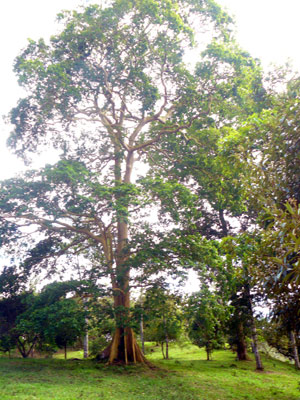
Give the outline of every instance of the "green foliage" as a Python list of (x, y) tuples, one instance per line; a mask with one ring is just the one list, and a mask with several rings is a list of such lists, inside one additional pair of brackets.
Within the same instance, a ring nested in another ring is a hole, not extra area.
[[(197, 344), (206, 346), (207, 354), (221, 342), (221, 333), (229, 312), (226, 304), (240, 290), (250, 296), (250, 254), (257, 251), (257, 241), (247, 234), (229, 238), (220, 245), (219, 239), (235, 234), (239, 226), (244, 232), (260, 212), (262, 203), (255, 196), (260, 190), (263, 197), (275, 196), (275, 202), (282, 205), (282, 199), (299, 193), (292, 181), (300, 172), (292, 164), (292, 157), (297, 154), (298, 82), (289, 85), (287, 95), (272, 98), (266, 91), (260, 64), (231, 40), (230, 18), (214, 0), (143, 0), (137, 1), (115, 0), (105, 6), (93, 5), (74, 11), (64, 11), (58, 16), (63, 28), (47, 42), (31, 40), (16, 60), (14, 67), (20, 83), (29, 93), (9, 114), (14, 128), (7, 143), (26, 160), (44, 148), (54, 148), (63, 153), (56, 164), (1, 183), (0, 194), (1, 223), (0, 242), (19, 262), (19, 268), (25, 277), (46, 269), (49, 275), (65, 268), (57, 260), (60, 256), (68, 266), (79, 256), (85, 267), (84, 278), (94, 282), (105, 276), (110, 278), (115, 306), (93, 315), (94, 322), (114, 317), (117, 328), (131, 327), (129, 297), (131, 286), (138, 284), (149, 285), (149, 279), (168, 271), (183, 277), (187, 268), (192, 266), (216, 292), (212, 294), (206, 287), (189, 301), (195, 313), (191, 318), (190, 335)], [(80, 289), (75, 282), (49, 287), (35, 297), (32, 305), (17, 319), (18, 338), (28, 336), (28, 340), (63, 345), (73, 342), (84, 328), (85, 309), (75, 299), (66, 297), (66, 293), (79, 294), (96, 292), (86, 281)], [(147, 302), (158, 306), (151, 313), (157, 340), (166, 341), (178, 338), (181, 326), (175, 298), (161, 291), (147, 293)], [(279, 254), (271, 254), (275, 263), (285, 257), (284, 264), (293, 266), (293, 280), (298, 281), (298, 234), (294, 225), (297, 214), (290, 205), (288, 221), (276, 239), (266, 236), (280, 231), (273, 224), (261, 239), (281, 245)], [(195, 25), (207, 28), (210, 34), (202, 36), (204, 50), (194, 69), (184, 63), (186, 52), (199, 36)], [(134, 163), (138, 159), (151, 165), (147, 178), (135, 179)], [(10, 296), (14, 289), (21, 291), (22, 286), (7, 272), (2, 285)], [(153, 205), (159, 206), (157, 226), (143, 217)], [(34, 229), (25, 244), (22, 234), (24, 224)], [(261, 190), (262, 186), (275, 181), (275, 189)], [(258, 184), (259, 174), (266, 167), (263, 184)], [(280, 110), (280, 101), (285, 98), (284, 110)], [(268, 144), (269, 137), (276, 139), (273, 146)], [(249, 189), (248, 180), (254, 187), (253, 193)], [(267, 250), (272, 253), (270, 242)]]
[[(15, 339), (11, 334), (7, 333), (2, 333), (1, 331), (0, 338), (0, 351), (4, 352), (4, 353), (8, 352), (10, 355), (11, 350), (12, 350), (16, 347), (16, 343)], [(1, 322), (3, 322), (2, 320)], [(2, 332), (2, 329), (1, 330)]]
[(79, 294), (87, 293), (91, 288), (83, 282), (71, 281), (68, 282), (53, 283), (46, 286), (39, 294), (25, 293), (1, 299), (0, 304), (0, 316), (1, 324), (0, 339), (4, 347), (9, 345), (13, 347), (17, 346), (23, 357), (27, 357), (31, 350), (35, 346), (42, 350), (59, 347), (65, 347), (74, 343), (84, 332), (86, 328), (86, 311), (78, 298), (68, 298), (65, 296), (76, 293)]
[(259, 246), (255, 256), (255, 260), (261, 268), (258, 274), (264, 275), (266, 279), (266, 285), (273, 286), (273, 291), (277, 285), (277, 291), (283, 290), (289, 283), (293, 282), (297, 285), (300, 281), (300, 261), (299, 257), (300, 245), (300, 205), (293, 201), (285, 203), (285, 209), (279, 208), (275, 205), (272, 209), (267, 209), (262, 221), (267, 223), (266, 229), (262, 232)]
[(159, 204), (159, 210), (161, 217), (169, 215), (174, 223), (189, 224), (193, 224), (198, 213), (195, 207), (196, 198), (189, 189), (175, 180), (167, 179), (157, 177), (153, 179), (151, 178), (142, 179), (141, 182), (144, 190), (151, 195), (151, 199)]
[(110, 339), (111, 341), (111, 336), (104, 337), (106, 336), (100, 335), (97, 331), (97, 336), (93, 337), (92, 338), (89, 343), (89, 354), (93, 357), (97, 357), (109, 344)]
[(272, 108), (250, 118), (244, 129), (248, 130), (248, 135), (251, 139), (252, 150), (254, 150), (255, 157), (250, 165), (251, 169), (251, 184), (252, 188), (248, 193), (253, 202), (260, 207), (278, 205), (282, 206), (288, 200), (294, 198), (299, 202), (299, 124), (299, 78), (295, 78), (287, 83), (287, 89), (273, 99), (274, 104)]
[(215, 349), (221, 348), (225, 343), (224, 331), (230, 315), (230, 307), (221, 300), (223, 299), (212, 292), (204, 286), (201, 291), (190, 296), (187, 302), (185, 315), (188, 322), (188, 334), (193, 344), (197, 345), (199, 348), (204, 347), (207, 354), (207, 360), (210, 360), (211, 354)]
[(259, 60), (252, 58), (249, 53), (242, 49), (233, 41), (223, 43), (219, 42), (212, 42), (203, 53), (203, 61), (198, 63), (197, 68), (197, 72), (200, 78), (204, 77), (209, 81), (208, 85), (217, 88), (215, 100), (213, 107), (216, 107), (216, 111), (218, 115), (230, 119), (235, 117), (241, 122), (248, 115), (261, 110), (269, 104), (268, 96), (263, 84), (263, 75)]
[(17, 329), (20, 333), (20, 334), (27, 335), (31, 332), (38, 337), (40, 342), (58, 346), (59, 347), (64, 347), (68, 345), (72, 345), (84, 332), (85, 324), (84, 314), (81, 308), (74, 299), (62, 299), (51, 304), (42, 306), (33, 305), (24, 313), (18, 318)]
[(143, 315), (144, 329), (144, 336), (146, 341), (154, 341), (162, 344), (163, 357), (168, 359), (168, 349), (165, 356), (163, 349), (163, 344), (166, 343), (166, 346), (170, 342), (179, 340), (182, 334), (182, 312), (180, 308), (180, 297), (170, 293), (162, 286), (158, 285), (159, 286), (154, 286), (146, 291), (144, 295), (144, 299), (140, 307)]
[(2, 271), (0, 275), (0, 297), (1, 299), (15, 296), (21, 293), (25, 289), (25, 285), (27, 280), (25, 276), (20, 274), (18, 270), (14, 267), (10, 266), (11, 267), (4, 266)]
[[(171, 1), (146, 1), (137, 3), (117, 1), (105, 8), (93, 4), (82, 11), (64, 12), (59, 15), (59, 21), (65, 25), (60, 34), (51, 37), (49, 45), (42, 39), (36, 42), (31, 40), (28, 46), (16, 60), (14, 68), (19, 77), (20, 84), (30, 88), (32, 95), (21, 101), (11, 113), (11, 119), (16, 128), (8, 142), (15, 147), (19, 141), (24, 142), (26, 148), (34, 149), (39, 136), (44, 137), (47, 130), (47, 123), (58, 115), (62, 116), (61, 125), (68, 128), (76, 113), (77, 106), (89, 100), (92, 93), (97, 94), (104, 99), (103, 110), (113, 111), (115, 97), (114, 88), (119, 88), (126, 97), (126, 104), (135, 104), (140, 114), (153, 113), (162, 96), (160, 76), (162, 72), (165, 79), (171, 80), (178, 88), (177, 92), (182, 94), (179, 102), (188, 108), (187, 95), (197, 96), (195, 83), (182, 64), (183, 42), (187, 45), (193, 43), (193, 32), (190, 26), (191, 15), (198, 16), (204, 22), (212, 21), (216, 23), (215, 34), (225, 33), (225, 25), (230, 19), (213, 0), (169, 2)], [(53, 132), (57, 144), (65, 142), (56, 128)], [(35, 141), (29, 142), (27, 132), (34, 132)], [(97, 110), (90, 109), (88, 117), (98, 116)], [(188, 94), (185, 90), (188, 82), (191, 90)], [(153, 73), (158, 73), (158, 80)], [(151, 64), (151, 72), (147, 67)]]
[(0, 298), (0, 338), (1, 346), (4, 351), (9, 351), (17, 347), (23, 357), (27, 357), (29, 354), (37, 339), (36, 335), (32, 332), (19, 330), (18, 323), (18, 318), (27, 311), (34, 299), (32, 292), (23, 292), (19, 294), (12, 293), (7, 297)]
[[(284, 325), (278, 321), (271, 321), (265, 320), (261, 322), (262, 328), (262, 333), (264, 338), (269, 345), (273, 348), (280, 354), (291, 359), (293, 358), (292, 350), (290, 347), (289, 339), (287, 335), (287, 332)], [(299, 342), (298, 348), (300, 344)]]

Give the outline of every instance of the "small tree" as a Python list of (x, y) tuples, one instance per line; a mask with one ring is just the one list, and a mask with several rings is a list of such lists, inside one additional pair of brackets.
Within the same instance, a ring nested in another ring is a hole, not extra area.
[(23, 293), (10, 296), (6, 298), (2, 298), (0, 301), (0, 340), (4, 350), (10, 352), (11, 349), (16, 348), (25, 359), (29, 356), (39, 337), (34, 332), (30, 331), (23, 331), (18, 324), (18, 321), (21, 315), (27, 311), (34, 300), (34, 295), (30, 292), (23, 292)]
[(262, 295), (258, 289), (257, 282), (254, 278), (253, 273), (253, 255), (257, 249), (257, 239), (253, 234), (243, 233), (234, 237), (224, 238), (222, 242), (222, 248), (226, 255), (226, 260), (224, 263), (231, 275), (229, 281), (232, 292), (231, 299), (231, 303), (235, 309), (231, 319), (231, 326), (235, 331), (237, 346), (238, 360), (248, 360), (247, 356), (245, 336), (246, 336), (246, 327), (252, 340), (252, 347), (255, 357), (257, 370), (264, 370), (258, 348), (258, 341), (253, 303), (256, 300), (261, 299)]
[(48, 313), (47, 317), (48, 329), (45, 329), (45, 335), (48, 340), (53, 342), (61, 348), (64, 348), (65, 360), (67, 357), (67, 347), (75, 343), (85, 332), (85, 322), (84, 313), (75, 300), (71, 299), (64, 299), (43, 310)]
[[(76, 290), (80, 290), (82, 283), (73, 281), (56, 283), (55, 282), (43, 288), (40, 293), (33, 296), (25, 311), (18, 316), (15, 329), (22, 338), (34, 338), (34, 344), (38, 343), (42, 348), (46, 345), (57, 346), (65, 349), (65, 359), (67, 354), (67, 346), (72, 345), (77, 339), (83, 335), (86, 325), (85, 319), (86, 311), (80, 303), (78, 296), (74, 297)], [(66, 298), (67, 295), (73, 293), (73, 298)]]
[[(145, 315), (145, 329), (144, 334), (146, 340), (159, 342), (161, 345), (162, 354), (164, 359), (169, 359), (169, 342), (179, 339), (182, 332), (182, 313), (179, 307), (180, 301), (180, 297), (170, 293), (162, 287), (157, 286), (150, 289), (146, 292), (143, 307)], [(164, 345), (166, 346), (166, 350), (164, 352)]]
[(186, 305), (186, 316), (188, 323), (188, 335), (192, 342), (199, 347), (204, 347), (206, 351), (208, 361), (211, 360), (211, 355), (214, 349), (220, 348), (225, 342), (225, 327), (229, 317), (229, 312), (230, 308), (225, 304), (223, 303), (222, 299), (210, 291), (205, 285), (200, 292), (196, 293), (189, 298)]

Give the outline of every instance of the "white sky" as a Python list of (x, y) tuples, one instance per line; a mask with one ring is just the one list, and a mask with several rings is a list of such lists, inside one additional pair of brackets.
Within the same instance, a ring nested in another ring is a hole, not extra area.
[(255, 57), (260, 58), (265, 66), (271, 63), (276, 63), (283, 64), (289, 57), (293, 62), (295, 67), (300, 71), (300, 55), (299, 50), (300, 28), (299, 18), (300, 16), (300, 0), (217, 0), (218, 3), (228, 10), (230, 14), (235, 16), (237, 31), (237, 36), (239, 43)]

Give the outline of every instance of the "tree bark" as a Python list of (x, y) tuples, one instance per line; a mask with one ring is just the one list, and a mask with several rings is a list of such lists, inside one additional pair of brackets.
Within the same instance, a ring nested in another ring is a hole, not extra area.
[(251, 322), (252, 341), (252, 346), (253, 352), (255, 356), (256, 364), (256, 370), (258, 370), (263, 371), (264, 369), (261, 359), (260, 354), (258, 350), (258, 346), (257, 333), (255, 324), (254, 320), (252, 321)]
[(164, 358), (169, 359), (169, 340), (168, 336), (167, 327), (165, 316), (164, 314), (163, 318), (163, 322), (165, 335), (166, 351), (166, 357)]
[[(103, 353), (104, 357), (107, 356), (109, 364), (118, 363), (146, 363), (146, 360), (141, 350), (138, 345), (133, 331), (130, 325), (130, 308), (129, 285), (129, 276), (128, 269), (126, 265), (122, 268), (122, 264), (120, 268), (117, 269), (118, 273), (121, 278), (118, 283), (115, 282), (113, 286), (114, 294), (114, 304), (116, 315), (116, 329), (111, 343), (107, 349)], [(122, 288), (120, 287), (122, 283)]]
[(109, 364), (118, 363), (145, 363), (146, 361), (144, 356), (138, 345), (133, 331), (130, 325), (130, 305), (129, 282), (129, 269), (126, 263), (126, 257), (122, 256), (125, 245), (125, 237), (127, 240), (127, 226), (125, 222), (119, 222), (119, 243), (121, 243), (118, 250), (118, 255), (121, 255), (117, 258), (116, 273), (118, 279), (113, 284), (114, 300), (114, 304), (116, 316), (116, 330), (111, 344), (109, 347), (109, 351), (108, 360)]
[(210, 351), (207, 345), (206, 347), (207, 361), (210, 361)]
[[(89, 352), (89, 339), (88, 326), (89, 320), (87, 316), (85, 318), (85, 329), (83, 341), (83, 353), (84, 359), (88, 358)], [(88, 310), (88, 303), (87, 305), (88, 298), (87, 296), (83, 296), (83, 300), (84, 308), (87, 313)]]
[[(130, 268), (128, 264), (128, 255), (125, 250), (128, 242), (128, 225), (127, 218), (124, 214), (124, 207), (128, 212), (128, 207), (122, 203), (123, 211), (120, 213), (117, 205), (117, 243), (115, 255), (115, 274), (111, 273), (112, 281), (112, 285), (116, 318), (116, 329), (111, 344), (104, 351), (101, 356), (108, 359), (108, 364), (119, 363), (147, 363), (143, 354), (137, 343), (134, 333), (130, 325), (130, 294), (129, 290), (130, 272)], [(129, 184), (131, 181), (131, 175), (134, 161), (133, 156), (133, 152), (128, 152), (126, 159), (124, 177), (122, 180), (122, 148), (115, 142), (115, 164), (114, 168), (115, 182), (116, 188), (123, 183)], [(122, 194), (116, 196), (116, 204), (121, 198)], [(111, 258), (107, 262), (112, 263)], [(113, 253), (112, 248), (110, 253)]]
[(164, 360), (166, 358), (164, 352), (164, 343), (162, 340), (161, 345), (161, 349), (163, 357)]
[(141, 313), (140, 324), (140, 331), (141, 345), (141, 349), (143, 354), (145, 354), (144, 336), (144, 334), (143, 320), (143, 316)]
[(88, 358), (89, 348), (89, 336), (87, 331), (86, 331), (84, 336), (83, 343), (84, 357), (85, 359)]
[(21, 342), (18, 338), (16, 343), (18, 351), (19, 351), (23, 358), (28, 358), (30, 354), (34, 347), (37, 340), (37, 338), (34, 338), (34, 339), (28, 350), (26, 350), (26, 344)]
[(166, 337), (166, 359), (169, 359), (169, 344), (168, 337)]
[(249, 359), (248, 355), (247, 354), (247, 347), (244, 332), (243, 322), (241, 321), (239, 321), (237, 327), (237, 356), (239, 361), (248, 361)]
[(146, 360), (144, 356), (135, 339), (133, 330), (130, 328), (122, 328), (118, 327), (114, 335), (112, 342), (109, 347), (109, 353), (108, 362), (109, 364), (118, 363), (123, 363), (127, 364), (132, 363), (146, 363)]
[(258, 348), (258, 343), (256, 326), (254, 317), (253, 312), (252, 302), (251, 298), (250, 287), (247, 287), (247, 292), (249, 305), (250, 319), (251, 328), (252, 344), (253, 354), (254, 352), (256, 363), (256, 370), (258, 370), (263, 371), (264, 369)]
[[(122, 203), (122, 191), (116, 191), (115, 199), (116, 205), (116, 216), (117, 234), (115, 238), (116, 248), (113, 250), (113, 241), (111, 237), (109, 241), (105, 238), (105, 257), (111, 271), (111, 278), (116, 320), (116, 329), (111, 343), (99, 356), (100, 359), (108, 359), (108, 364), (119, 363), (141, 363), (149, 365), (151, 368), (151, 363), (147, 361), (143, 353), (138, 345), (133, 331), (130, 325), (130, 267), (128, 261), (130, 256), (126, 252), (126, 247), (128, 243), (128, 216), (123, 214), (128, 214), (129, 208), (129, 204)], [(124, 158), (124, 149), (121, 145), (121, 137), (116, 136), (113, 137), (115, 159), (114, 160), (114, 171), (115, 185), (116, 189), (122, 188), (122, 184), (130, 184), (134, 161), (134, 149), (127, 150), (127, 154)], [(119, 201), (122, 207), (121, 211), (118, 209)], [(121, 170), (125, 166), (123, 176)]]
[(228, 236), (228, 229), (226, 221), (224, 217), (224, 210), (219, 210), (219, 215), (222, 232), (222, 234), (224, 237)]
[(291, 345), (294, 359), (295, 363), (295, 368), (298, 370), (300, 370), (300, 365), (299, 358), (298, 349), (295, 337), (295, 332), (292, 330), (290, 330), (289, 335)]

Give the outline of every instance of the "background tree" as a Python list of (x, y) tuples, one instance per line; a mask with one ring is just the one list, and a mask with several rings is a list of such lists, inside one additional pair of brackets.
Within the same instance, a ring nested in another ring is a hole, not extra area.
[(32, 292), (24, 292), (20, 294), (16, 294), (6, 298), (2, 298), (0, 301), (0, 339), (3, 350), (9, 352), (16, 347), (22, 356), (22, 357), (27, 358), (30, 354), (36, 343), (37, 343), (38, 337), (35, 332), (29, 331), (24, 332), (18, 325), (18, 319), (30, 306), (33, 300), (33, 296)]
[(251, 256), (252, 269), (251, 273), (259, 284), (260, 288), (266, 299), (270, 300), (269, 306), (273, 317), (286, 315), (287, 319), (283, 323), (292, 333), (286, 332), (291, 339), (296, 366), (298, 364), (297, 347), (294, 337), (296, 331), (295, 321), (290, 318), (294, 313), (293, 303), (297, 304), (299, 277), (299, 208), (299, 150), (298, 118), (299, 88), (299, 78), (295, 78), (283, 85), (280, 93), (276, 93), (272, 99), (272, 108), (252, 116), (241, 130), (242, 136), (246, 134), (249, 139), (247, 144), (249, 180), (248, 193), (249, 207), (258, 218), (255, 233), (257, 243)]
[[(182, 333), (182, 312), (180, 308), (181, 299), (178, 295), (172, 294), (163, 287), (159, 286), (154, 286), (145, 292), (145, 298), (143, 303), (143, 307), (145, 326), (144, 334), (147, 341), (154, 341), (161, 344), (162, 355), (164, 359), (169, 359), (169, 343), (178, 340)], [(164, 344), (165, 346), (165, 352), (164, 349)]]
[(257, 283), (253, 275), (253, 254), (257, 249), (257, 242), (255, 236), (248, 233), (243, 233), (234, 238), (230, 237), (223, 239), (222, 247), (226, 255), (226, 261), (227, 267), (232, 273), (230, 284), (233, 289), (231, 297), (231, 303), (235, 309), (232, 320), (232, 327), (236, 327), (236, 340), (238, 356), (238, 360), (247, 359), (247, 355), (244, 331), (248, 324), (248, 327), (252, 341), (252, 349), (255, 356), (257, 370), (264, 370), (258, 348), (258, 340), (256, 326), (256, 322), (254, 314), (254, 307), (255, 303), (262, 299)]
[[(164, 213), (161, 222), (174, 221), (181, 226), (178, 240), (183, 242), (204, 243), (205, 239), (213, 244), (213, 240), (223, 238), (229, 235), (237, 235), (240, 231), (244, 231), (255, 222), (255, 217), (249, 208), (248, 196), (245, 183), (249, 175), (245, 157), (247, 153), (243, 144), (247, 139), (239, 130), (251, 114), (260, 112), (265, 107), (270, 107), (270, 97), (264, 87), (262, 73), (259, 62), (232, 43), (220, 45), (213, 42), (204, 53), (204, 58), (197, 66), (198, 75), (207, 78), (207, 85), (213, 85), (215, 90), (211, 107), (214, 111), (214, 117), (208, 116), (197, 121), (184, 133), (164, 137), (156, 146), (154, 151), (150, 152), (151, 168), (149, 174), (153, 179), (148, 181), (148, 188)], [(208, 284), (214, 281), (213, 274), (220, 275), (219, 285), (224, 278), (228, 285), (226, 290), (219, 290), (228, 301), (239, 298), (239, 287), (234, 280), (234, 268), (228, 268), (225, 274), (219, 255), (210, 254), (209, 245), (204, 252), (190, 243), (188, 247), (189, 254), (193, 248), (193, 267), (197, 270), (201, 280), (208, 279)], [(242, 303), (238, 311), (236, 301), (235, 325), (240, 359), (247, 359), (245, 336), (249, 315), (245, 315)], [(188, 195), (182, 196), (183, 189), (177, 190), (180, 185), (190, 191), (193, 204), (193, 209), (187, 201)]]
[[(290, 359), (294, 359), (294, 352), (292, 348), (291, 343), (287, 329), (286, 322), (280, 318), (283, 315), (280, 313), (274, 315), (271, 313), (270, 318), (265, 319), (262, 323), (261, 327), (263, 336), (269, 346), (277, 351), (281, 355), (285, 357)], [(298, 354), (300, 346), (299, 343), (299, 335), (296, 330), (295, 340), (297, 340)], [(295, 366), (297, 365), (295, 362)]]
[(194, 294), (188, 299), (185, 313), (188, 323), (188, 334), (191, 341), (199, 347), (204, 347), (207, 355), (207, 361), (211, 360), (211, 355), (214, 349), (217, 349), (221, 347), (225, 344), (225, 329), (230, 313), (230, 307), (223, 302), (221, 298), (209, 290), (208, 286), (203, 286), (199, 292)]
[[(256, 252), (253, 254), (253, 259), (257, 264), (258, 268), (254, 271), (260, 286), (262, 292), (269, 301), (270, 315), (271, 319), (277, 323), (279, 331), (283, 332), (289, 339), (296, 368), (300, 367), (298, 351), (299, 341), (299, 274), (298, 269), (299, 259), (297, 241), (297, 236), (299, 236), (297, 207), (287, 204), (287, 211), (276, 208), (275, 218), (273, 220), (262, 234), (261, 241)], [(269, 209), (267, 212), (268, 218), (272, 215)]]
[(240, 130), (242, 136), (248, 139), (241, 148), (246, 148), (247, 157), (249, 183), (245, 185), (250, 209), (257, 217), (259, 216), (256, 234), (260, 241), (260, 245), (257, 249), (255, 262), (259, 267), (258, 273), (267, 280), (278, 276), (279, 279), (289, 274), (291, 278), (297, 281), (299, 277), (299, 264), (297, 254), (299, 250), (299, 221), (298, 214), (300, 182), (299, 159), (299, 134), (298, 130), (299, 112), (298, 108), (299, 98), (299, 77), (286, 82), (281, 82), (282, 88), (281, 92), (273, 95), (271, 108), (258, 114), (254, 114)]
[(295, 289), (288, 295), (286, 293), (284, 296), (280, 295), (276, 297), (275, 304), (272, 310), (273, 318), (279, 322), (280, 326), (284, 328), (285, 333), (289, 339), (289, 343), (290, 351), (294, 360), (296, 369), (300, 370), (299, 351), (299, 333), (300, 329), (299, 322), (299, 288)]
[(75, 281), (69, 281), (67, 282), (55, 282), (46, 286), (30, 300), (31, 302), (23, 313), (18, 316), (16, 326), (17, 331), (25, 336), (30, 335), (36, 338), (36, 344), (42, 349), (49, 345), (52, 348), (59, 347), (65, 349), (65, 359), (67, 355), (67, 346), (74, 344), (77, 340), (83, 336), (86, 328), (86, 319), (87, 311), (80, 300), (79, 293), (88, 289), (83, 282)]
[(252, 151), (251, 178), (252, 192), (249, 191), (249, 196), (257, 207), (277, 205), (283, 207), (287, 200), (294, 199), (299, 204), (299, 194), (300, 186), (299, 177), (300, 175), (299, 164), (299, 79), (300, 78), (296, 77), (290, 80), (281, 81), (281, 91), (274, 94), (272, 98), (272, 107), (259, 114), (255, 114), (250, 118), (242, 129), (249, 139), (248, 144)]
[(260, 278), (274, 283), (283, 281), (283, 287), (285, 282), (292, 282), (297, 287), (300, 281), (300, 260), (299, 256), (300, 244), (300, 206), (293, 198), (282, 207), (275, 205), (265, 210), (261, 217), (261, 225), (266, 227), (258, 233), (260, 237), (259, 245), (255, 254), (254, 261), (259, 267), (257, 273)]
[[(238, 47), (234, 42), (230, 41), (221, 44), (214, 42), (203, 52), (201, 61), (197, 64), (196, 71), (199, 80), (204, 81), (207, 87), (213, 87), (211, 106), (213, 113), (195, 121), (185, 132), (163, 137), (150, 153), (151, 169), (148, 174), (155, 177), (153, 190), (155, 197), (161, 198), (161, 202), (165, 205), (164, 192), (156, 190), (158, 178), (164, 182), (176, 184), (180, 183), (186, 186), (194, 195), (194, 207), (198, 212), (193, 221), (189, 221), (188, 228), (191, 232), (200, 234), (208, 238), (218, 238), (236, 233), (236, 225), (246, 229), (249, 217), (247, 210), (247, 196), (244, 183), (247, 173), (244, 154), (240, 154), (247, 137), (241, 135), (239, 128), (243, 127), (246, 119), (254, 113), (258, 113), (265, 107), (270, 107), (270, 97), (264, 87), (263, 74), (258, 60), (253, 59), (249, 54)], [(176, 200), (177, 208), (180, 201), (179, 195)], [(180, 203), (180, 207), (184, 207), (184, 203)]]

